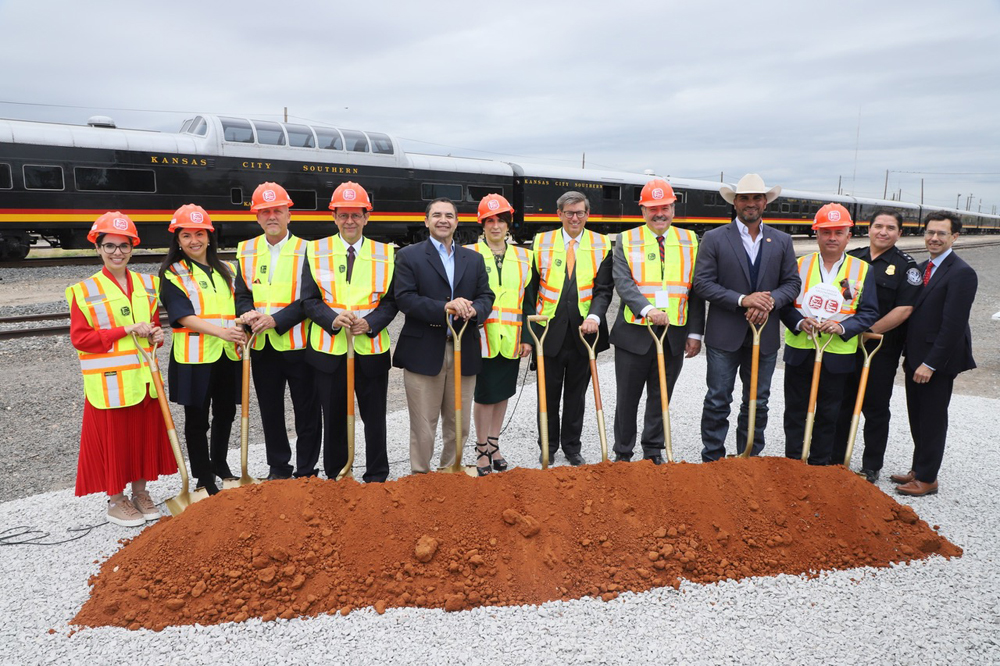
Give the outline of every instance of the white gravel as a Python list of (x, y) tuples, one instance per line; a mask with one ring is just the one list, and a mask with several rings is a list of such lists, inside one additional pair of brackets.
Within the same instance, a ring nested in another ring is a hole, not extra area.
[[(168, 628), (161, 633), (107, 628), (82, 630), (71, 636), (68, 623), (88, 596), (87, 579), (133, 530), (106, 524), (70, 543), (53, 546), (17, 545), (0, 548), (0, 618), (0, 664), (111, 664), (502, 663), (506, 664), (569, 663), (774, 664), (1000, 664), (1000, 583), (998, 579), (1000, 499), (988, 482), (1000, 460), (995, 441), (1000, 425), (1000, 401), (955, 395), (951, 409), (951, 431), (938, 496), (908, 499), (920, 516), (965, 550), (964, 557), (948, 561), (940, 558), (884, 569), (862, 568), (825, 574), (815, 579), (782, 576), (625, 594), (609, 603), (587, 599), (525, 607), (483, 608), (457, 613), (420, 609), (389, 609), (381, 617), (369, 608), (349, 614), (283, 621)], [(66, 539), (67, 529), (103, 521), (102, 497), (74, 498), (70, 489), (0, 503), (0, 530), (25, 525), (51, 533), (47, 540)], [(672, 403), (675, 454), (679, 460), (699, 461), (698, 422), (704, 387), (704, 356), (687, 362)], [(537, 466), (534, 383), (528, 382), (502, 447), (512, 464)], [(909, 469), (910, 447), (902, 391), (897, 389), (893, 402), (894, 418), (884, 474)], [(407, 419), (404, 409), (388, 417), (392, 475), (406, 474)], [(780, 455), (782, 391), (774, 392), (766, 455)], [(600, 366), (609, 433), (612, 425), (614, 404), (612, 355), (606, 354)], [(600, 458), (591, 401), (584, 454), (591, 462)], [(151, 485), (155, 499), (177, 493), (177, 475)], [(255, 443), (251, 451), (251, 473), (264, 474), (262, 447)], [(363, 434), (359, 427), (359, 458), (363, 464)], [(878, 487), (889, 493), (893, 485), (885, 478)], [(779, 369), (773, 386), (782, 385)]]

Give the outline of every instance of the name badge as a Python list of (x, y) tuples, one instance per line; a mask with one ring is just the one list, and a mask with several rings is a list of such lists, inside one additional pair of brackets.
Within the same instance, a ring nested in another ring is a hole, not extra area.
[(660, 290), (655, 292), (655, 307), (662, 310), (666, 310), (669, 306), (669, 292), (665, 290)]

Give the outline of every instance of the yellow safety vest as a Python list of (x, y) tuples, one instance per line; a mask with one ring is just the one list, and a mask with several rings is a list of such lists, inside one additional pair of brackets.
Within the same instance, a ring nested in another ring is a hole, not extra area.
[(502, 273), (498, 273), (493, 252), (483, 240), (476, 244), (465, 246), (478, 252), (483, 256), (490, 287), (495, 296), (492, 312), (480, 330), (482, 358), (493, 358), (499, 355), (509, 359), (519, 358), (524, 295), (526, 286), (531, 277), (531, 259), (528, 249), (507, 245), (502, 264)]
[[(656, 292), (665, 291), (669, 296), (669, 305), (666, 309), (671, 326), (685, 326), (687, 319), (687, 306), (698, 248), (698, 239), (694, 232), (673, 226), (669, 227), (664, 234), (665, 261), (660, 260), (659, 244), (655, 233), (645, 224), (620, 234), (619, 242), (623, 244), (623, 252), (633, 278), (641, 293), (654, 305)], [(644, 320), (623, 303), (623, 318), (628, 323), (645, 325)]]
[[(167, 280), (179, 288), (191, 302), (196, 316), (202, 320), (224, 328), (232, 326), (235, 319), (235, 303), (233, 290), (218, 271), (213, 271), (211, 278), (200, 266), (188, 261), (178, 261), (171, 265), (165, 273)], [(235, 344), (212, 335), (200, 333), (189, 328), (174, 328), (173, 332), (172, 347), (173, 358), (179, 363), (190, 364), (212, 363), (219, 359), (224, 349), (228, 358), (235, 360), (239, 359)], [(226, 263), (235, 276), (233, 265)]]
[[(562, 228), (551, 231), (536, 235), (533, 246), (534, 254), (534, 264), (540, 276), (540, 281), (536, 306), (536, 314), (554, 316), (567, 271), (565, 266), (566, 254)], [(588, 316), (593, 294), (594, 281), (597, 270), (610, 251), (610, 243), (606, 236), (584, 229), (579, 239), (579, 245), (576, 250), (575, 271), (577, 285), (579, 313), (584, 317)]]
[[(840, 282), (847, 279), (854, 298), (845, 301), (839, 313), (845, 317), (853, 316), (856, 312), (862, 296), (863, 284), (870, 265), (863, 260), (847, 254), (838, 272), (834, 286), (843, 291)], [(798, 258), (798, 269), (802, 284), (800, 291), (794, 302), (794, 306), (802, 316), (806, 316), (802, 303), (804, 295), (813, 286), (822, 282), (820, 267), (821, 256), (816, 252)], [(853, 354), (857, 352), (858, 335), (845, 341), (839, 335), (835, 335), (826, 348), (826, 353), (843, 354)], [(803, 333), (796, 334), (789, 329), (785, 329), (785, 345), (801, 349), (815, 349), (816, 345), (811, 337)]]
[[(110, 352), (101, 353), (78, 351), (82, 370), (86, 399), (97, 409), (111, 409), (136, 405), (148, 395), (156, 397), (149, 371), (143, 367), (140, 356), (130, 335), (126, 335), (115, 342)], [(91, 327), (102, 330), (108, 330), (137, 323), (150, 322), (157, 305), (159, 278), (127, 271), (132, 287), (131, 301), (126, 297), (119, 286), (101, 272), (67, 288), (65, 294), (70, 307), (75, 302)], [(147, 352), (153, 353), (153, 346), (147, 340), (140, 338)]]
[[(309, 243), (308, 259), (311, 273), (320, 289), (323, 301), (336, 312), (352, 311), (362, 318), (376, 309), (391, 284), (394, 268), (394, 248), (390, 245), (365, 238), (354, 262), (351, 283), (347, 282), (347, 247), (338, 234), (330, 237)], [(344, 355), (347, 351), (346, 336), (339, 331), (332, 336), (316, 323), (311, 321), (310, 334), (310, 343), (313, 349), (329, 354)], [(390, 348), (390, 341), (387, 329), (382, 329), (377, 336), (359, 335), (354, 337), (355, 353), (369, 355), (387, 352)]]
[[(271, 256), (267, 239), (263, 236), (238, 243), (237, 255), (244, 281), (253, 294), (255, 310), (264, 314), (273, 315), (300, 298), (301, 287), (300, 278), (302, 266), (306, 260), (307, 242), (290, 234), (280, 252), (277, 266), (270, 267)], [(253, 347), (256, 351), (262, 349), (266, 339), (276, 351), (286, 351), (304, 349), (307, 342), (309, 320), (304, 320), (281, 336), (272, 328), (256, 336)]]

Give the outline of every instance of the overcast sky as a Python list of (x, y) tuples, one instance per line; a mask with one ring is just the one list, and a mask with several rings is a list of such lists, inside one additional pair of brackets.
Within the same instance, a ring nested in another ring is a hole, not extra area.
[(111, 115), (120, 126), (174, 130), (194, 111), (279, 119), (285, 106), (291, 119), (392, 133), (410, 150), (579, 166), (585, 151), (587, 166), (695, 178), (736, 180), (748, 171), (760, 172), (768, 183), (835, 194), (841, 177), (844, 191), (881, 198), (889, 169), (888, 191), (918, 203), (922, 177), (927, 205), (952, 206), (972, 195), (972, 209), (1000, 210), (1000, 4), (997, 0), (785, 2), (495, 1), (354, 2), (166, 1), (0, 0), (0, 117), (82, 123), (93, 114)]

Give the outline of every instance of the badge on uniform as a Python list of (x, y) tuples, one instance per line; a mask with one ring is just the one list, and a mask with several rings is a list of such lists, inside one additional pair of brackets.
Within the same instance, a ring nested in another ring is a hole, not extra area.
[(130, 314), (130, 308), (127, 306), (123, 306), (121, 309), (121, 314), (124, 316), (129, 316)]
[(656, 256), (653, 252), (647, 254), (647, 259), (648, 261), (652, 261), (655, 260)]
[(259, 273), (262, 274), (266, 274), (267, 272), (267, 265), (261, 265), (259, 269)]
[(556, 265), (554, 266), (560, 267), (562, 264), (562, 260), (557, 258), (554, 263)]
[(346, 271), (346, 265), (339, 265), (338, 268), (338, 272), (343, 273), (347, 272)]
[(203, 289), (207, 289), (209, 285), (208, 284), (206, 281), (201, 280), (200, 279), (199, 284)]
[(895, 270), (896, 268), (894, 264), (889, 264), (885, 270), (885, 274), (891, 276), (895, 274)]
[(485, 269), (487, 273), (491, 273), (492, 269), (491, 266), (487, 265), (486, 265)]
[(922, 281), (922, 277), (919, 270), (915, 266), (907, 270), (906, 276), (907, 282), (912, 285), (919, 285)]

